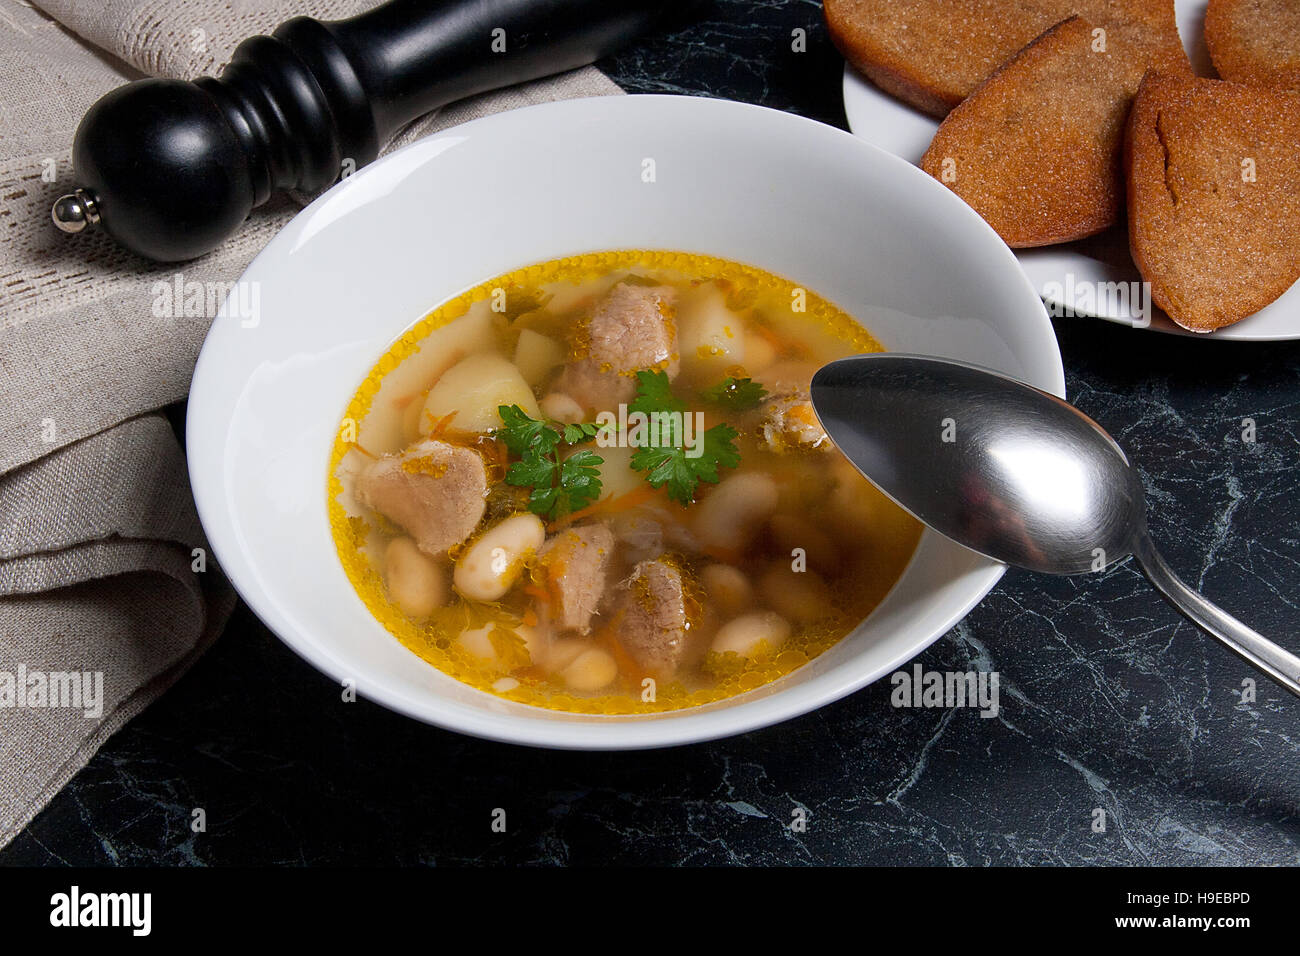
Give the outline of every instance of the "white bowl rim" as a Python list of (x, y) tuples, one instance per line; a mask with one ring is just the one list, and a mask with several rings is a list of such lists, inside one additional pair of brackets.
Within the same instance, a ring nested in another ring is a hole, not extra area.
[[(195, 367), (187, 416), (186, 442), (191, 482), (200, 519), (217, 563), (256, 616), (298, 655), (334, 681), (352, 680), (358, 695), (421, 722), (484, 739), (543, 748), (600, 751), (653, 749), (714, 740), (777, 724), (839, 700), (910, 661), (955, 626), (988, 594), (1005, 572), (1007, 566), (985, 559), (986, 567), (967, 576), (968, 598), (952, 607), (927, 640), (871, 668), (856, 672), (844, 665), (810, 683), (791, 686), (763, 698), (761, 708), (744, 707), (745, 693), (729, 699), (737, 704), (708, 709), (692, 708), (631, 717), (623, 715), (594, 720), (587, 714), (579, 721), (541, 720), (494, 714), (454, 704), (431, 708), (429, 698), (418, 698), (344, 670), (326, 648), (287, 625), (270, 595), (263, 598), (233, 534), (232, 516), (225, 512), (222, 484), (198, 470), (205, 452), (194, 425), (210, 414), (208, 380), (220, 375), (215, 343), (228, 307), (224, 304), (206, 338)], [(895, 165), (902, 176), (915, 176), (920, 189), (927, 182), (951, 201), (950, 215), (970, 221), (998, 246), (1008, 268), (1000, 280), (1019, 283), (1034, 300), (1040, 299), (1012, 253), (974, 211), (911, 164), (840, 129), (782, 110), (728, 100), (671, 94), (638, 94), (573, 99), (542, 103), (479, 118), (410, 143), (359, 170), (350, 178), (383, 176), (390, 167), (416, 151), (431, 150), (429, 162), (439, 141), (458, 140), (499, 125), (516, 123), (520, 114), (587, 113), (595, 117), (608, 110), (696, 110), (747, 113), (756, 121), (789, 126), (791, 135), (814, 135), (839, 140), (841, 148), (871, 154), (876, 161)], [(345, 183), (322, 193), (292, 219), (247, 265), (242, 280), (288, 250), (307, 224)], [(1053, 347), (1052, 379), (1034, 384), (1065, 398), (1064, 370), (1049, 316), (1043, 308), (1035, 318)]]

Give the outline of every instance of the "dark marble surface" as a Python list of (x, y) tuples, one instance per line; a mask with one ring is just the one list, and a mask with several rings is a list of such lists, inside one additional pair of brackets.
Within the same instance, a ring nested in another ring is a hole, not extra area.
[[(1256, 702), (1241, 702), (1241, 682), (1253, 672), (1179, 619), (1127, 564), (1100, 576), (1062, 580), (1012, 571), (966, 621), (919, 658), (927, 669), (995, 668), (1002, 675), (1001, 713), (989, 720), (972, 710), (894, 709), (884, 682), (800, 719), (735, 739), (667, 751), (627, 754), (552, 753), (482, 742), (416, 724), (369, 703), (341, 705), (336, 687), (294, 656), (242, 608), (217, 646), (166, 696), (119, 733), (0, 857), (7, 864), (447, 863), (468, 862), (554, 863), (1289, 864), (1300, 862), (1300, 705), (1261, 679)], [(1071, 397), (1117, 436), (1141, 469), (1151, 498), (1153, 531), (1178, 571), (1265, 633), (1300, 646), (1300, 344), (1250, 345), (1184, 340), (1080, 319), (1057, 322)], [(735, 2), (706, 5), (697, 23), (654, 37), (603, 65), (632, 92), (684, 92), (754, 101), (841, 125), (840, 60), (828, 43), (817, 3)], [(206, 809), (209, 832), (195, 836), (188, 825), (192, 808)], [(508, 809), (508, 833), (489, 831), (494, 807)], [(789, 51), (794, 28), (808, 30), (808, 53)], [(1243, 418), (1256, 421), (1257, 442), (1241, 441)], [(806, 833), (789, 829), (796, 807), (807, 813)], [(1106, 833), (1091, 831), (1096, 807), (1107, 810)]]

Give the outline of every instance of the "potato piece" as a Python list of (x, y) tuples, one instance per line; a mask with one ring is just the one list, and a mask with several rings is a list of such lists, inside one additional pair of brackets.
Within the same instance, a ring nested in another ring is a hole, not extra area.
[(644, 476), (631, 468), (631, 460), (635, 449), (624, 447), (599, 448), (589, 444), (579, 447), (592, 450), (604, 460), (598, 468), (602, 484), (599, 500), (603, 500), (630, 492), (644, 485)]
[(454, 413), (449, 427), (464, 431), (484, 433), (500, 427), (502, 423), (497, 410), (500, 405), (517, 405), (532, 418), (540, 418), (540, 409), (531, 389), (514, 364), (495, 353), (479, 353), (466, 358), (445, 372), (430, 391), (424, 405), (424, 413), (420, 426), (422, 434), (428, 434), (434, 424)]
[(525, 329), (520, 332), (515, 349), (514, 362), (521, 375), (528, 385), (535, 387), (542, 382), (551, 371), (563, 363), (565, 359), (565, 348), (553, 339), (530, 329)]
[(772, 365), (777, 360), (777, 352), (775, 346), (764, 336), (756, 332), (745, 332), (744, 337), (743, 353), (745, 358), (744, 367), (751, 377), (757, 373), (763, 371)]
[(401, 433), (403, 441), (408, 445), (416, 441), (422, 436), (421, 423), (424, 417), (423, 412), (426, 397), (427, 395), (416, 395), (411, 398), (402, 412), (401, 423)]

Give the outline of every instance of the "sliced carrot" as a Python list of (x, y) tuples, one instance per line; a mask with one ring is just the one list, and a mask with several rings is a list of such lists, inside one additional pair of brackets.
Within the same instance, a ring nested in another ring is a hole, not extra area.
[(459, 411), (454, 411), (439, 419), (435, 420), (429, 415), (430, 421), (433, 422), (428, 438), (437, 438), (450, 431), (450, 424)]
[(551, 593), (547, 590), (534, 584), (529, 583), (522, 585), (521, 589), (526, 594), (534, 598), (547, 604), (551, 603), (552, 597)]
[(580, 520), (598, 515), (618, 513), (629, 510), (660, 495), (662, 491), (646, 484), (620, 495), (600, 501), (559, 518), (548, 526), (548, 531), (554, 532), (563, 529)]

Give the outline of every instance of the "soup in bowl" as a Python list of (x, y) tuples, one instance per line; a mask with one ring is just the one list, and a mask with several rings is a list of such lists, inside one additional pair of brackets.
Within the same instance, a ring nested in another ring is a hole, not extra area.
[[(674, 745), (752, 730), (811, 710), (888, 675), (950, 629), (998, 581), (1002, 567), (910, 522), (824, 443), (803, 399), (810, 369), (830, 357), (884, 348), (978, 363), (1063, 395), (1060, 358), (1045, 310), (1004, 244), (961, 200), (918, 170), (826, 125), (758, 107), (690, 97), (625, 96), (546, 104), (475, 121), (421, 140), (361, 170), (304, 209), (253, 261), (207, 335), (191, 387), (186, 433), (191, 483), (210, 546), (209, 559), (273, 633), (332, 680), (337, 707), (362, 697), (440, 727), (503, 741), (552, 747), (618, 749)], [(399, 501), (426, 489), (438, 521), (419, 520)], [(660, 442), (643, 442), (657, 411)]]
[(711, 703), (768, 684), (814, 659), (865, 619), (899, 578), (920, 537), (921, 526), (874, 488), (836, 449), (818, 421), (808, 396), (812, 373), (828, 361), (881, 348), (861, 325), (810, 290), (753, 267), (699, 255), (632, 249), (545, 262), (492, 279), (436, 309), (400, 338), (373, 368), (345, 411), (331, 461), (328, 503), (336, 548), (352, 585), (383, 625), (417, 656), (472, 686), (522, 703), (582, 713), (650, 713)]

